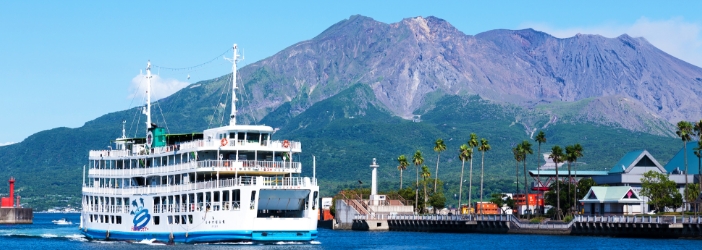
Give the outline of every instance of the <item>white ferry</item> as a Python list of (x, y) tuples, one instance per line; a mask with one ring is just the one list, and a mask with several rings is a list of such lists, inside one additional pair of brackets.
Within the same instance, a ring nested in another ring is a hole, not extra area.
[(315, 177), (300, 177), (302, 167), (299, 157), (302, 145), (297, 141), (273, 140), (274, 130), (267, 125), (236, 125), (236, 65), (239, 58), (236, 43), (233, 47), (232, 108), (229, 125), (205, 130), (201, 133), (183, 134), (167, 134), (164, 129), (151, 123), (151, 64), (147, 64), (147, 101), (144, 110), (147, 132), (145, 138), (126, 138), (123, 127), (122, 138), (115, 139), (115, 149), (89, 151), (88, 178), (83, 173), (82, 206), (80, 225), (81, 230), (89, 239), (134, 241), (151, 240), (186, 243), (245, 241), (311, 241), (317, 238), (318, 188)]

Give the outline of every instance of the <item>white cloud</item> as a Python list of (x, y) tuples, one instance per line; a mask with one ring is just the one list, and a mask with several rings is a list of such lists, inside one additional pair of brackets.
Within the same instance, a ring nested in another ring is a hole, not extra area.
[(0, 147), (5, 146), (11, 145), (17, 143), (15, 142), (0, 142)]
[[(175, 79), (170, 79), (162, 78), (157, 75), (152, 75), (151, 82), (151, 97), (152, 101), (158, 100), (166, 97), (189, 85), (191, 83), (179, 81)], [(128, 98), (138, 97), (139, 98), (145, 98), (146, 96), (147, 80), (144, 74), (140, 73), (132, 79), (129, 89), (130, 94)]]
[(584, 34), (596, 34), (611, 38), (626, 34), (633, 37), (643, 37), (656, 47), (669, 54), (699, 67), (702, 67), (702, 25), (696, 23), (686, 22), (681, 18), (673, 18), (666, 20), (650, 20), (645, 17), (641, 17), (632, 24), (626, 25), (611, 23), (587, 27), (578, 27), (556, 28), (549, 24), (543, 23), (533, 23), (527, 22), (519, 25), (519, 29), (530, 28), (548, 33), (556, 37), (563, 38), (571, 37), (579, 33)]

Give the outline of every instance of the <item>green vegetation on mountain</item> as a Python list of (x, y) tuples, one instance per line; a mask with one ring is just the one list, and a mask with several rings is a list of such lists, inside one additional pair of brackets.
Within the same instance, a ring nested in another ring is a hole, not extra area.
[[(317, 156), (317, 174), (324, 195), (331, 195), (344, 188), (358, 188), (357, 179), (370, 184), (370, 165), (373, 158), (377, 158), (380, 191), (398, 190), (399, 184), (399, 173), (396, 159), (399, 154), (412, 155), (417, 149), (425, 153), (425, 165), (436, 164), (437, 156), (433, 149), (436, 139), (442, 137), (448, 152), (442, 159), (438, 178), (443, 185), (448, 205), (457, 203), (461, 162), (457, 157), (459, 146), (466, 143), (472, 132), (489, 140), (492, 150), (485, 152), (484, 196), (515, 191), (514, 164), (511, 148), (524, 140), (532, 140), (517, 119), (532, 111), (515, 106), (494, 104), (477, 96), (464, 97), (447, 95), (440, 98), (421, 117), (420, 123), (392, 116), (376, 99), (371, 89), (365, 84), (356, 84), (333, 97), (316, 103), (298, 115), (291, 115), (290, 105), (282, 105), (259, 122), (279, 129), (273, 139), (300, 140), (303, 146), (304, 175), (312, 175), (312, 155)], [(16, 176), (19, 194), (28, 199), (29, 205), (39, 209), (70, 204), (78, 207), (83, 166), (87, 163), (88, 150), (107, 149), (111, 140), (121, 135), (121, 121), (126, 118), (129, 136), (143, 135), (143, 118), (136, 108), (101, 116), (79, 128), (59, 128), (40, 132), (17, 144), (0, 147), (0, 181)], [(556, 123), (543, 128), (548, 140), (541, 148), (579, 143), (587, 150), (577, 166), (579, 170), (606, 170), (628, 151), (646, 148), (663, 164), (679, 149), (679, 142), (675, 138), (658, 136), (611, 127), (585, 123)], [(202, 82), (182, 90), (172, 96), (158, 101), (164, 115), (154, 114), (154, 120), (161, 126), (168, 125), (170, 133), (193, 132), (220, 125), (218, 118), (229, 111), (217, 105), (217, 99), (225, 87), (225, 76), (218, 81)], [(473, 198), (480, 197), (478, 168), (474, 164)], [(532, 156), (526, 163), (527, 170), (535, 169), (536, 160)], [(467, 202), (467, 169), (464, 178), (463, 196)], [(405, 172), (405, 177), (415, 175), (413, 166)], [(550, 118), (544, 114), (540, 119), (540, 124), (546, 124)], [(405, 181), (407, 187), (414, 187), (415, 182)], [(37, 197), (50, 197), (40, 202)], [(69, 203), (65, 197), (74, 197)]]

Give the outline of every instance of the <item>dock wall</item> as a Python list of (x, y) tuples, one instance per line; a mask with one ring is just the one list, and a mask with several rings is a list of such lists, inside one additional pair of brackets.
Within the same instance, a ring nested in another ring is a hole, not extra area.
[(18, 208), (12, 207), (8, 208), (4, 207), (0, 209), (0, 224), (33, 224), (33, 212), (31, 208)]
[(553, 235), (572, 235), (595, 236), (652, 238), (679, 238), (702, 239), (702, 216), (677, 217), (659, 216), (575, 216), (574, 220), (569, 223), (538, 223), (534, 224), (518, 220), (514, 215), (474, 215), (446, 216), (438, 215), (416, 216), (391, 216), (385, 215), (379, 216), (355, 215), (351, 229), (356, 230), (371, 231), (378, 230), (401, 231), (436, 232), (530, 234)]

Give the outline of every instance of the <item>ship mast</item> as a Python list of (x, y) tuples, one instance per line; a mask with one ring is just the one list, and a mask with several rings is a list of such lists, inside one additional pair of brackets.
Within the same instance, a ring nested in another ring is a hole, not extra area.
[(224, 58), (232, 63), (232, 107), (230, 117), (230, 121), (229, 125), (232, 126), (236, 125), (236, 117), (237, 113), (236, 104), (237, 99), (236, 96), (236, 88), (237, 90), (236, 82), (237, 76), (236, 71), (237, 67), (237, 63), (239, 60), (238, 49), (237, 44), (233, 44), (233, 58)]
[(146, 73), (147, 83), (147, 91), (146, 89), (147, 103), (146, 108), (144, 111), (144, 113), (147, 117), (146, 125), (147, 129), (147, 133), (151, 128), (152, 124), (151, 119), (151, 77), (152, 79), (151, 72), (151, 68), (150, 59), (147, 63)]

